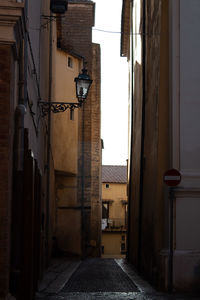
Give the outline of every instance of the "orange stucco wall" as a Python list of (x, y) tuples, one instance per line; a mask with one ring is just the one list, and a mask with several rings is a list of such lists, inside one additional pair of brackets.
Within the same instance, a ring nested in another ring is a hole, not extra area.
[[(54, 114), (52, 117), (53, 121), (53, 143), (54, 165), (56, 170), (69, 172), (75, 174), (77, 173), (77, 160), (78, 138), (78, 114), (79, 112), (77, 108), (74, 112), (74, 120), (70, 120), (70, 110), (63, 113)], [(58, 49), (56, 53), (55, 72), (55, 78), (54, 101), (63, 102), (77, 102), (75, 88), (74, 78), (78, 76), (80, 69), (80, 60)], [(73, 65), (72, 68), (68, 67), (68, 58), (69, 56), (72, 60)]]

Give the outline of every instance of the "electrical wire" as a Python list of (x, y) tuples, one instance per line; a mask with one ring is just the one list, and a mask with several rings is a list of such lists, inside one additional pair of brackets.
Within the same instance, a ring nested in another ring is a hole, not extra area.
[(142, 33), (141, 32), (137, 33), (130, 33), (115, 31), (105, 30), (96, 28), (92, 28), (93, 31), (97, 31), (105, 33), (116, 34), (121, 34), (119, 35), (123, 34), (131, 36), (132, 35), (142, 35)]
[[(129, 32), (115, 31), (102, 29), (93, 27), (92, 30), (92, 31), (96, 31), (104, 33), (113, 34), (127, 35), (130, 36), (141, 35), (142, 37), (143, 33), (142, 32), (128, 33)], [(44, 19), (49, 20), (46, 23), (42, 24), (40, 28), (28, 27), (33, 30), (38, 30), (38, 31), (46, 28), (47, 25), (51, 22), (56, 22), (57, 19), (56, 18), (44, 17)], [(149, 34), (151, 33), (146, 33), (146, 36), (157, 36), (161, 34), (154, 34), (156, 33)], [(62, 20), (61, 23), (63, 24), (70, 25), (69, 23)], [(73, 24), (73, 27), (78, 27), (81, 25), (79, 24)]]

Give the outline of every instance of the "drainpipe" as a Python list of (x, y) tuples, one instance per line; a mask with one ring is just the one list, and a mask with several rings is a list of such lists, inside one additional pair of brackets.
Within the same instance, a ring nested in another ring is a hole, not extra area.
[[(48, 116), (48, 122), (47, 151), (47, 163), (46, 167), (47, 172), (46, 183), (46, 264), (48, 264), (49, 258), (49, 214), (50, 194), (50, 160), (51, 150), (50, 152), (51, 146), (51, 112), (49, 109)], [(52, 38), (53, 34), (52, 33), (52, 21), (50, 21), (49, 41), (49, 83), (48, 100), (49, 104), (52, 100), (52, 50), (53, 52)], [(52, 12), (50, 15), (52, 16)]]
[(27, 106), (28, 93), (27, 86), (27, 80), (28, 64), (28, 44), (27, 29), (28, 13), (28, 1), (25, 1), (25, 28), (24, 45), (24, 104), (26, 108)]
[[(130, 16), (131, 22), (130, 26), (131, 28), (131, 73), (131, 96), (130, 94), (131, 100), (131, 142), (130, 149), (133, 149), (133, 121), (134, 109), (133, 111), (134, 103), (134, 55), (133, 51), (134, 47), (133, 36), (133, 0), (132, 0), (130, 6), (131, 4), (131, 18)], [(130, 259), (130, 252), (129, 245), (131, 245), (130, 238), (131, 240), (130, 234), (131, 230), (130, 229), (131, 211), (130, 213), (131, 203), (131, 199), (130, 199), (132, 192), (131, 184), (132, 180), (131, 181), (132, 175), (131, 169), (132, 163), (132, 151), (130, 151), (130, 159), (129, 166), (130, 170), (129, 174), (128, 199), (128, 217), (127, 240), (127, 259)], [(128, 163), (127, 166), (128, 168)]]
[(85, 192), (84, 194), (85, 178), (85, 173), (84, 169), (85, 165), (84, 158), (85, 144), (84, 139), (85, 123), (84, 118), (85, 120), (84, 106), (83, 104), (82, 109), (82, 150), (82, 159), (81, 178), (81, 257), (84, 259), (86, 256), (86, 251), (85, 232), (85, 217), (84, 204), (84, 200)]
[(140, 192), (139, 213), (139, 230), (138, 251), (138, 270), (141, 271), (141, 263), (142, 257), (141, 253), (142, 249), (142, 232), (143, 202), (143, 190), (144, 170), (144, 145), (145, 125), (145, 110), (146, 90), (146, 0), (143, 0), (143, 16), (142, 37), (142, 87), (142, 126), (141, 131), (142, 129), (141, 138), (141, 150), (140, 171)]
[(23, 104), (19, 104), (16, 108), (15, 115), (15, 140), (14, 145), (15, 143), (14, 162), (14, 170), (19, 171), (23, 171), (24, 169), (24, 118), (26, 111), (26, 109), (24, 105)]

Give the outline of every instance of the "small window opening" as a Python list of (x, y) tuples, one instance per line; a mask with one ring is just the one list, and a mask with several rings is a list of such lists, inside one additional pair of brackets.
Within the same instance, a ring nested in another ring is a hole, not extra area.
[(109, 204), (107, 203), (103, 203), (102, 206), (102, 219), (108, 219), (109, 217)]
[(106, 188), (109, 188), (110, 187), (109, 184), (106, 184)]
[(73, 68), (73, 59), (70, 57), (68, 57), (68, 66), (69, 68)]
[(126, 251), (126, 247), (125, 243), (121, 243), (121, 253), (124, 253)]

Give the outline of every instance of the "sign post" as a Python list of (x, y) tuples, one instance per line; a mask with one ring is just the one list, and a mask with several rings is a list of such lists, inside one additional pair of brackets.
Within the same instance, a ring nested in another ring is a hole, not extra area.
[(174, 187), (178, 185), (181, 181), (181, 175), (179, 171), (175, 169), (170, 169), (164, 173), (163, 179), (166, 185), (168, 185), (170, 187), (169, 196), (170, 203), (169, 204), (169, 213), (170, 217), (169, 228), (169, 260), (168, 281), (168, 291), (171, 292), (173, 291), (173, 265), (174, 245), (174, 228), (173, 224), (174, 206)]

